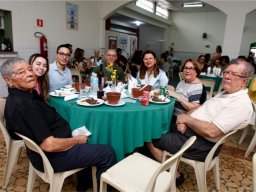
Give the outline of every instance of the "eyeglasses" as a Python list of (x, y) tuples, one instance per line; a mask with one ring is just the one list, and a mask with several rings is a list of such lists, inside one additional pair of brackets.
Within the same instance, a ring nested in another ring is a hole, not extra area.
[(237, 74), (230, 71), (225, 71), (227, 70), (223, 71), (223, 76), (226, 77), (228, 75), (230, 75), (230, 78), (234, 79), (235, 77), (236, 79), (240, 77), (241, 78), (248, 78), (248, 77), (240, 75)]
[(72, 55), (69, 53), (57, 52), (61, 57), (65, 57), (63, 56), (67, 57), (70, 57)]
[(185, 67), (184, 66), (183, 71), (188, 70), (188, 71), (195, 70), (195, 68), (193, 67)]
[(107, 54), (107, 57), (111, 57), (115, 58), (116, 56), (117, 55), (113, 55)]
[(24, 69), (22, 69), (16, 72), (12, 72), (13, 74), (21, 78), (25, 77), (25, 76), (29, 71), (29, 73), (33, 73), (33, 71), (31, 67), (30, 68)]

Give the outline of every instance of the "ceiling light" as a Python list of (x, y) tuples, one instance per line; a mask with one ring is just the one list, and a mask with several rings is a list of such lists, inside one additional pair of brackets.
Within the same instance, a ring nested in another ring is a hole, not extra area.
[(182, 5), (184, 8), (193, 7), (202, 7), (203, 5), (203, 3), (201, 2), (191, 2), (189, 3), (185, 3)]
[(138, 26), (140, 26), (143, 22), (137, 20), (132, 23), (134, 23)]

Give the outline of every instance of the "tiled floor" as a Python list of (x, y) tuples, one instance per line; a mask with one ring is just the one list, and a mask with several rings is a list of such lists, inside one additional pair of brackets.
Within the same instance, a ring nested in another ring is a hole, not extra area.
[[(220, 165), (221, 187), (221, 191), (225, 192), (226, 191), (252, 191), (252, 154), (246, 159), (244, 159), (244, 154), (247, 147), (254, 133), (251, 129), (244, 142), (238, 150), (237, 145), (240, 136), (242, 131), (236, 133), (228, 139), (224, 146), (220, 155)], [(28, 162), (25, 155), (24, 151), (22, 151), (21, 156), (18, 163), (15, 167), (8, 186), (7, 190), (0, 189), (0, 192), (8, 191), (9, 192), (21, 192), (26, 191), (26, 186), (28, 170)], [(197, 191), (197, 186), (194, 172), (192, 168), (182, 163), (181, 162), (180, 169), (185, 175), (186, 179), (183, 185), (178, 187), (177, 191), (184, 192), (190, 192)], [(6, 154), (6, 150), (5, 145), (2, 134), (0, 131), (0, 183), (2, 186), (3, 176), (3, 172), (5, 164)], [(45, 184), (42, 180), (38, 178), (33, 191), (38, 192), (44, 192), (48, 191), (48, 184)], [(208, 172), (207, 177), (207, 185), (209, 191), (216, 191), (215, 185), (212, 172)], [(72, 178), (66, 178), (62, 191), (70, 192), (71, 191), (75, 191), (75, 188), (72, 182)]]

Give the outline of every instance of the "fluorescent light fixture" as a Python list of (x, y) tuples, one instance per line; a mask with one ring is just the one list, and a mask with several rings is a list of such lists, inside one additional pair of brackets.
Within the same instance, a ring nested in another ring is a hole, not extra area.
[(139, 25), (143, 24), (143, 22), (137, 20), (132, 23), (134, 23), (138, 26), (141, 26)]
[(203, 3), (201, 2), (188, 2), (190, 3), (185, 3), (182, 5), (184, 8), (195, 7), (202, 7), (203, 5)]

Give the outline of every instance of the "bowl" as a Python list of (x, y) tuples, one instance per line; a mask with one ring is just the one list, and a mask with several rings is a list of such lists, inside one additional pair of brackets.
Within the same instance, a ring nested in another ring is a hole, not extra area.
[(107, 100), (109, 104), (118, 104), (119, 101), (121, 97), (121, 93), (117, 92), (107, 92), (106, 94)]
[(149, 91), (149, 93), (152, 89), (152, 86), (151, 85), (147, 85), (144, 89), (143, 87), (145, 86), (143, 85), (141, 85), (141, 89), (142, 87), (143, 89), (140, 91)]
[(139, 98), (137, 97), (142, 96), (142, 92), (144, 91), (140, 91), (140, 88), (132, 88), (132, 97), (135, 98)]

